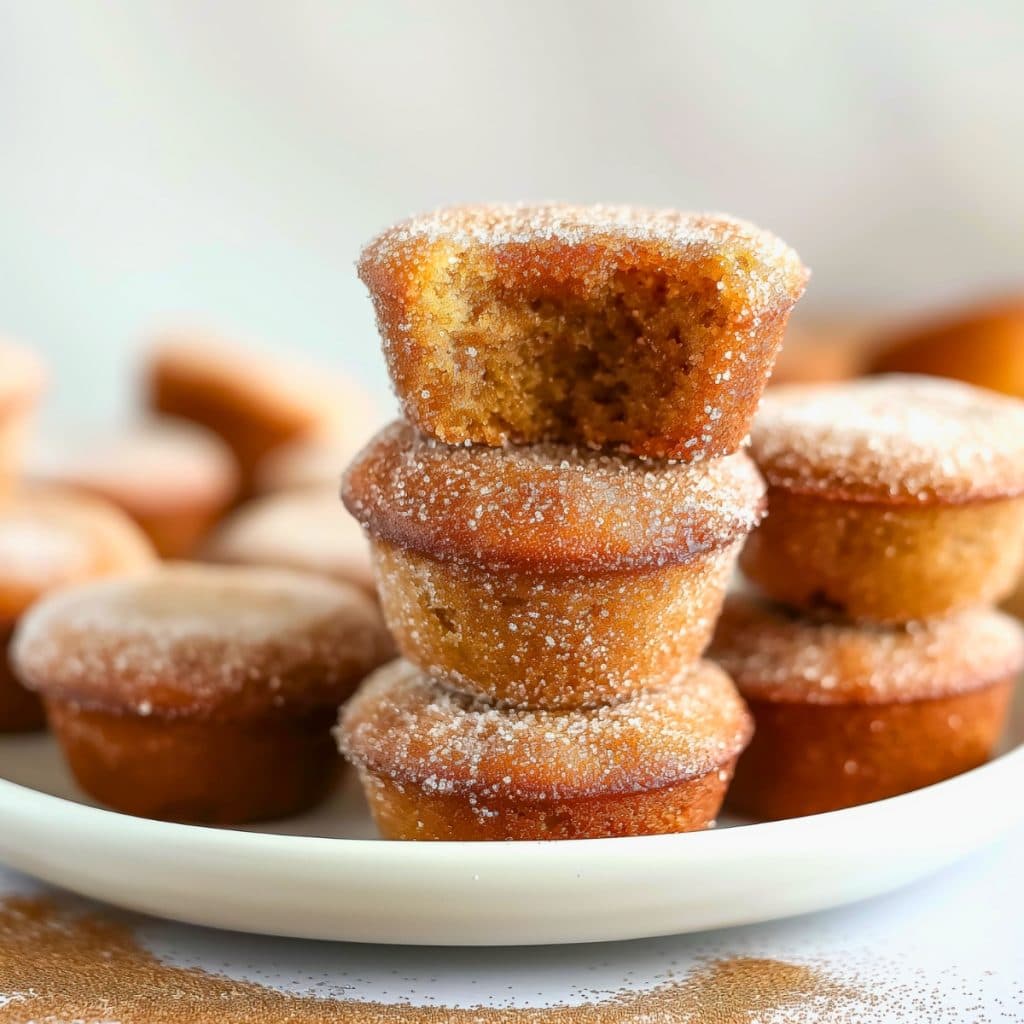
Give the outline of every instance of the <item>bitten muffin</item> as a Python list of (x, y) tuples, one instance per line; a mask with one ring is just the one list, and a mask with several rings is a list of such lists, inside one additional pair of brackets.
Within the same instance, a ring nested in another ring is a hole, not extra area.
[(25, 436), (30, 419), (43, 388), (45, 376), (41, 363), (28, 351), (0, 340), (0, 496), (11, 490), (20, 472)]
[(753, 715), (756, 726), (753, 742), (740, 760), (729, 796), (730, 808), (757, 818), (778, 819), (819, 813), (883, 799), (938, 782), (982, 764), (990, 758), (1002, 730), (1015, 680), (1024, 665), (1024, 631), (1011, 617), (989, 610), (971, 610), (940, 619), (888, 628), (812, 621), (751, 596), (729, 595), (709, 654), (734, 678)]
[(343, 501), (369, 533), (382, 609), (400, 650), (412, 663), (466, 691), (498, 701), (553, 709), (619, 701), (644, 687), (661, 685), (698, 657), (708, 642), (738, 549), (762, 513), (763, 483), (752, 462), (742, 452), (697, 465), (639, 460), (554, 444), (503, 448), (444, 445), (400, 421), (380, 433), (351, 466), (343, 483)]
[(1024, 403), (956, 382), (895, 374), (831, 386), (777, 388), (766, 396), (753, 428), (751, 452), (768, 481), (769, 516), (751, 536), (740, 561), (745, 575), (771, 597), (798, 608), (826, 611), (864, 621), (895, 622), (926, 618), (973, 605), (997, 602), (1012, 590), (1024, 561)]
[(358, 269), (373, 298), (390, 373), (407, 417), (423, 431), (449, 443), (563, 442), (690, 461), (728, 454), (742, 445), (781, 341), (790, 311), (803, 292), (808, 275), (795, 253), (773, 236), (749, 224), (723, 216), (628, 207), (549, 205), (470, 205), (444, 209), (397, 224), (368, 244)]
[(524, 840), (590, 838), (690, 831), (708, 827), (718, 812), (738, 756), (752, 735), (749, 716), (727, 675), (708, 662), (698, 662), (661, 691), (646, 692), (615, 706), (561, 711), (502, 709), (457, 692), (400, 660), (375, 673), (343, 711), (337, 735), (341, 749), (357, 767), (377, 825), (385, 838), (424, 840)]
[(85, 497), (53, 494), (23, 494), (0, 502), (0, 732), (22, 732), (43, 727), (45, 717), (39, 699), (20, 685), (8, 661), (9, 641), (20, 616), (38, 599), (61, 587), (91, 579), (136, 571), (146, 567), (154, 560), (152, 549), (140, 531), (114, 507)]
[(338, 708), (365, 674), (389, 656), (389, 645), (374, 604), (359, 590), (313, 576), (280, 570), (178, 565), (135, 578), (100, 582), (70, 589), (41, 602), (21, 621), (14, 643), (15, 666), (24, 683), (42, 695), (51, 726), (79, 783), (92, 797), (122, 812), (161, 819), (226, 824), (280, 817), (316, 804), (331, 783), (337, 759), (330, 733)]
[(259, 462), (275, 447), (298, 438), (340, 434), (353, 430), (365, 433), (365, 405), (358, 390), (349, 381), (298, 362), (283, 361), (203, 333), (185, 332), (161, 337), (152, 351), (147, 374), (150, 407), (157, 412), (193, 421), (219, 435), (233, 452), (241, 471), (243, 492), (250, 492)]
[(1024, 297), (1011, 297), (988, 302), (895, 330), (879, 339), (877, 352), (870, 364), (870, 371), (876, 373), (902, 372), (950, 377), (1024, 399)]
[(39, 448), (28, 467), (32, 479), (97, 495), (119, 506), (146, 532), (161, 557), (178, 558), (195, 553), (196, 547), (233, 501), (238, 485), (238, 473), (231, 452), (215, 434), (182, 421), (165, 419), (146, 422), (116, 433), (98, 434), (85, 433)]
[(282, 493), (251, 501), (238, 509), (212, 536), (204, 551), (207, 560), (223, 563), (274, 566), (311, 572), (356, 585), (371, 594), (376, 594), (368, 541), (362, 529), (341, 504), (336, 493), (312, 490)]

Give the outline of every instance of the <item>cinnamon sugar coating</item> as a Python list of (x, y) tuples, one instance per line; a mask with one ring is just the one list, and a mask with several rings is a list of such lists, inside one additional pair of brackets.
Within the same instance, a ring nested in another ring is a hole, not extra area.
[(334, 492), (298, 490), (275, 494), (246, 503), (223, 522), (204, 548), (204, 558), (215, 562), (294, 569), (318, 574), (358, 586), (369, 593), (375, 593), (368, 541), (361, 527), (346, 511)]
[(23, 611), (50, 590), (85, 580), (135, 571), (148, 567), (154, 555), (144, 536), (118, 510), (100, 501), (72, 495), (40, 493), (19, 495), (0, 504), (0, 733), (30, 731), (45, 724), (42, 706), (36, 695), (22, 688), (10, 664), (8, 650), (14, 628)]
[(696, 555), (682, 563), (657, 567), (611, 571), (542, 573), (531, 569), (495, 571), (466, 562), (444, 561), (377, 540), (372, 544), (382, 610), (400, 651), (414, 664), (465, 692), (516, 706), (562, 709), (618, 702), (649, 688), (667, 684), (684, 666), (698, 659), (708, 644), (742, 540)]
[(890, 375), (831, 385), (777, 387), (765, 396), (751, 432), (751, 453), (770, 485), (791, 492), (835, 499), (888, 504), (959, 504), (1024, 495), (1024, 402), (956, 382), (909, 375)]
[[(726, 675), (708, 663), (699, 663), (663, 690), (646, 692), (618, 705), (563, 712), (503, 709), (458, 693), (400, 660), (374, 674), (343, 712), (337, 734), (341, 749), (358, 767), (384, 835), (408, 838), (555, 838), (644, 833), (705, 826), (713, 817), (729, 779), (733, 760), (750, 739), (750, 723), (744, 706)], [(701, 806), (697, 821), (687, 811), (687, 794)]]
[(388, 657), (390, 646), (375, 606), (362, 591), (317, 577), (283, 570), (187, 565), (168, 565), (143, 576), (100, 582), (68, 589), (36, 605), (23, 620), (14, 644), (15, 665), (26, 684), (50, 698), (108, 712), (170, 718), (189, 716), (235, 719), (338, 706), (366, 673)]
[(51, 491), (22, 492), (0, 504), (0, 621), (16, 619), (34, 602), (55, 589), (98, 578), (132, 572), (149, 567), (154, 559), (153, 551), (144, 535), (127, 517), (106, 502), (81, 495)]
[(1002, 730), (1015, 680), (1024, 666), (1024, 629), (1007, 616), (988, 610), (974, 610), (940, 619), (886, 629), (809, 620), (744, 594), (729, 597), (709, 654), (733, 676), (755, 719), (755, 738), (740, 760), (728, 799), (732, 809), (758, 818), (775, 819), (819, 813), (890, 797), (938, 782), (984, 763), (990, 757)]
[(549, 440), (692, 461), (726, 454), (740, 447), (782, 339), (789, 312), (804, 290), (808, 274), (795, 253), (769, 233), (726, 216), (620, 206), (495, 205), (446, 208), (400, 223), (373, 240), (363, 252), (358, 269), (373, 298), (391, 377), (406, 414), (420, 429), (452, 444), (469, 441), (493, 445)]
[(464, 561), (494, 570), (519, 569), (556, 572), (605, 571), (678, 564), (698, 554), (727, 545), (748, 532), (762, 517), (763, 483), (749, 459), (742, 452), (697, 466), (659, 461), (650, 463), (563, 445), (541, 444), (525, 447), (448, 446), (420, 434), (408, 424), (398, 421), (381, 432), (351, 465), (343, 481), (344, 503), (374, 538), (442, 560)]
[(1024, 628), (1009, 616), (989, 609), (972, 609), (941, 618), (889, 627), (869, 626), (812, 618), (746, 593), (728, 595), (708, 655), (723, 667), (746, 698), (788, 703), (873, 705), (944, 697), (983, 687), (1016, 675), (1024, 666)]
[(892, 331), (878, 339), (876, 353), (868, 366), (871, 373), (911, 373), (953, 378), (1024, 399), (1024, 297), (1012, 296), (953, 311)]

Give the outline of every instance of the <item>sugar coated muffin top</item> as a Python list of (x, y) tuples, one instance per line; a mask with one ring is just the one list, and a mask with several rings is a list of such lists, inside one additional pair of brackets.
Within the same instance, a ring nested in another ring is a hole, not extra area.
[(1010, 616), (988, 609), (974, 609), (938, 619), (891, 627), (876, 627), (817, 620), (748, 594), (729, 595), (708, 655), (730, 674), (746, 698), (782, 702), (831, 704), (899, 702), (948, 696), (1004, 680), (1024, 668), (1024, 628)]
[(15, 638), (14, 655), (20, 674), (30, 689), (86, 706), (166, 715), (255, 713), (286, 705), (293, 710), (341, 701), (360, 677), (387, 658), (391, 648), (375, 605), (361, 590), (318, 577), (284, 570), (181, 564), (166, 565), (148, 574), (72, 587), (39, 603), (24, 617)]
[(374, 537), (442, 559), (469, 560), (495, 568), (530, 567), (546, 571), (611, 570), (678, 563), (744, 535), (761, 519), (765, 486), (752, 462), (743, 452), (697, 464), (641, 460), (558, 444), (503, 447), (450, 446), (423, 436), (405, 422), (396, 422), (380, 433), (351, 465), (343, 482), (343, 499), (352, 513)]
[(620, 205), (523, 204), (497, 203), (443, 208), (402, 221), (373, 239), (364, 249), (359, 266), (362, 278), (375, 284), (413, 272), (416, 264), (430, 260), (435, 243), (462, 250), (478, 247), (517, 252), (519, 259), (529, 261), (529, 253), (541, 260), (555, 250), (575, 249), (581, 256), (572, 269), (605, 277), (626, 259), (641, 252), (671, 260), (691, 260), (716, 256), (735, 274), (729, 281), (741, 289), (752, 313), (794, 303), (804, 289), (808, 274), (794, 251), (775, 236), (747, 222), (726, 215)]
[(140, 530), (118, 510), (104, 502), (76, 495), (42, 491), (21, 494), (0, 503), (0, 620), (14, 618), (43, 595), (57, 588), (86, 580), (146, 568), (154, 559), (152, 548)]
[(771, 486), (794, 492), (843, 500), (888, 503), (959, 503), (1024, 495), (1024, 402), (954, 381), (908, 375), (887, 375), (831, 385), (779, 387), (766, 393), (751, 432), (751, 453)]
[(368, 542), (360, 526), (345, 509), (335, 492), (299, 490), (266, 497), (245, 504), (221, 525), (206, 546), (204, 554), (213, 561), (240, 564), (275, 566), (312, 572), (357, 584), (367, 590), (374, 590)]
[(436, 794), (469, 794), (497, 801), (559, 799), (656, 789), (719, 769), (744, 748), (753, 730), (744, 704), (726, 674), (709, 662), (697, 662), (671, 685), (612, 706), (566, 711), (499, 709), (451, 690), (404, 661), (396, 661), (369, 678), (343, 713), (337, 734), (342, 751), (355, 763), (394, 780), (412, 783)]

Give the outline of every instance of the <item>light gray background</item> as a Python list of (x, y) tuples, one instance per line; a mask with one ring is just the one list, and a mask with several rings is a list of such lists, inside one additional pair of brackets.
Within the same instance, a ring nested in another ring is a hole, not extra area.
[(130, 400), (133, 354), (146, 331), (167, 320), (200, 322), (347, 364), (376, 391), (386, 387), (367, 300), (351, 266), (362, 241), (390, 221), (415, 210), (453, 201), (492, 198), (603, 199), (729, 210), (771, 227), (796, 246), (815, 271), (806, 310), (902, 310), (1005, 286), (1024, 277), (1024, 6), (1011, 0), (976, 3), (912, 0), (898, 4), (715, 2), (400, 2), (136, 0), (129, 4), (71, 0), (0, 0), (0, 331), (21, 337), (47, 355), (57, 374), (49, 412), (76, 419), (110, 415)]

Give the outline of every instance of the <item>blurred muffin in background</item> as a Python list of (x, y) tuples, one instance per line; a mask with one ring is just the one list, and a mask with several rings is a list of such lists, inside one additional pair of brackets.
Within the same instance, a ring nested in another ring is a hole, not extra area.
[(45, 373), (41, 362), (31, 353), (22, 347), (0, 340), (0, 494), (11, 490), (20, 472), (24, 444), (29, 422), (44, 385)]
[(20, 732), (40, 728), (45, 720), (39, 699), (20, 685), (7, 661), (7, 648), (21, 615), (42, 597), (68, 585), (146, 568), (154, 559), (152, 549), (141, 531), (122, 513), (107, 503), (82, 495), (42, 492), (19, 494), (0, 503), (0, 732)]
[(335, 490), (303, 490), (256, 499), (239, 508), (212, 536), (204, 551), (207, 560), (223, 563), (302, 570), (358, 586), (367, 593), (375, 594), (369, 544), (359, 524), (344, 508)]
[(365, 431), (353, 431), (351, 436), (303, 438), (279, 446), (270, 451), (256, 466), (253, 481), (253, 489), (260, 494), (307, 490), (331, 490), (336, 496), (339, 491), (342, 473), (362, 447), (372, 436), (372, 423), (368, 421)]
[(208, 334), (193, 331), (166, 334), (157, 340), (149, 356), (146, 385), (149, 405), (154, 411), (196, 422), (218, 434), (233, 452), (240, 468), (242, 494), (251, 493), (257, 466), (270, 450), (299, 438), (365, 436), (373, 420), (373, 409), (364, 392), (344, 376), (304, 363), (300, 358), (282, 360)]
[(1024, 296), (1012, 296), (971, 305), (922, 320), (882, 336), (868, 366), (871, 373), (905, 372), (953, 378), (1018, 397), (1024, 397)]
[(39, 447), (30, 458), (28, 472), (32, 481), (100, 496), (123, 510), (143, 529), (162, 558), (180, 558), (191, 554), (233, 502), (238, 488), (238, 472), (231, 452), (216, 435), (198, 426), (172, 419), (154, 419), (114, 432), (65, 434)]
[(775, 365), (769, 385), (842, 381), (859, 375), (863, 372), (867, 353), (866, 340), (870, 335), (870, 329), (866, 323), (853, 317), (813, 320), (802, 317), (798, 313), (787, 330), (782, 349)]

